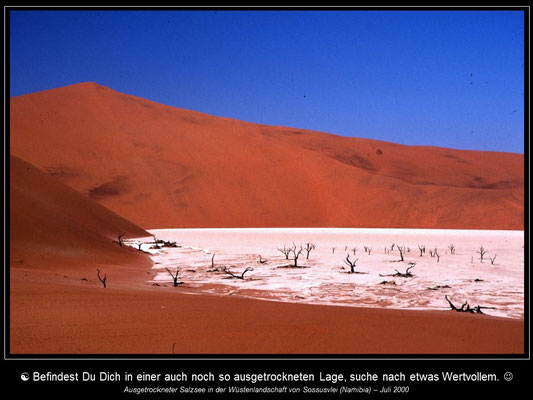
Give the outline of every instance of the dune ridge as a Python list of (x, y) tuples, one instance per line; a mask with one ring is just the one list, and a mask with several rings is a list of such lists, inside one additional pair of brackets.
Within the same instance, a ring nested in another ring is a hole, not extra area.
[(10, 152), (42, 169), (52, 176), (143, 228), (230, 227), (366, 227), (482, 229), (524, 229), (524, 156), (520, 154), (458, 150), (419, 146), (408, 146), (361, 138), (348, 138), (320, 132), (250, 123), (167, 106), (118, 92), (95, 83), (87, 82), (12, 98), (10, 108)]

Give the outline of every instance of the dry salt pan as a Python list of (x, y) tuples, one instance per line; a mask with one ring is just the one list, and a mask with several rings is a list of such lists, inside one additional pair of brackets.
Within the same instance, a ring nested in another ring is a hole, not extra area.
[[(514, 231), (396, 229), (306, 228), (245, 228), (239, 229), (171, 229), (149, 230), (159, 239), (177, 243), (178, 247), (150, 249), (153, 236), (126, 242), (136, 248), (142, 241), (141, 248), (151, 253), (156, 274), (150, 284), (168, 282), (172, 287), (172, 279), (165, 267), (173, 272), (179, 268), (179, 279), (185, 283), (177, 290), (185, 291), (192, 286), (197, 291), (228, 296), (228, 285), (233, 295), (280, 301), (362, 307), (378, 307), (404, 309), (449, 310), (445, 295), (459, 306), (467, 301), (472, 307), (479, 305), (495, 308), (485, 309), (488, 315), (524, 319), (524, 231)], [(294, 252), (289, 252), (288, 260), (282, 249), (295, 247), (303, 249), (294, 268)], [(224, 267), (236, 276), (251, 268), (242, 279), (236, 279), (223, 271)], [(315, 245), (307, 257), (306, 247), (308, 243)], [(348, 255), (350, 263), (356, 262), (352, 272), (346, 261)], [(480, 251), (482, 246), (485, 253), (482, 261)]]

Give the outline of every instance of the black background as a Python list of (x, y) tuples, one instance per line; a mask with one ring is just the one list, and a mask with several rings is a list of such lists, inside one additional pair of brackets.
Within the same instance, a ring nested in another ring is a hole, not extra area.
[[(262, 387), (285, 386), (292, 387), (371, 386), (379, 390), (384, 386), (409, 386), (409, 394), (384, 394), (374, 393), (370, 396), (363, 394), (268, 394), (264, 396), (295, 398), (317, 397), (322, 398), (362, 396), (373, 398), (425, 397), (458, 395), (489, 396), (493, 398), (528, 392), (531, 376), (529, 368), (530, 361), (526, 359), (390, 359), (304, 359), (258, 359), (254, 358), (238, 359), (179, 359), (174, 358), (148, 359), (115, 359), (95, 360), (78, 358), (69, 360), (26, 360), (18, 359), (4, 360), (4, 369), (11, 393), (26, 396), (49, 396), (56, 398), (71, 397), (81, 395), (103, 395), (107, 398), (127, 397), (132, 398), (156, 397), (163, 398), (185, 397), (190, 398), (236, 398), (257, 397), (257, 394), (182, 394), (139, 394), (123, 393), (125, 387), (178, 387), (183, 386), (202, 387), (233, 386)], [(214, 382), (163, 382), (123, 382), (98, 382), (98, 376), (101, 371), (117, 372), (123, 377), (125, 372), (133, 374), (144, 373), (186, 373), (189, 377), (193, 373), (213, 373), (216, 378)], [(218, 382), (218, 374), (251, 373), (265, 373), (315, 373), (315, 382), (234, 383)], [(478, 372), (498, 375), (498, 382), (445, 382), (441, 379), (437, 382), (410, 382), (409, 375), (417, 372), (427, 374), (447, 372), (472, 374)], [(97, 382), (45, 382), (22, 381), (20, 376), (24, 371), (31, 375), (36, 371), (43, 373), (76, 373), (89, 372), (97, 375)], [(352, 373), (377, 373), (380, 379), (374, 383), (359, 382), (331, 383), (318, 381), (320, 371), (323, 375), (343, 373), (347, 378)], [(403, 372), (406, 376), (405, 382), (387, 383), (381, 382), (381, 374)], [(507, 371), (513, 374), (512, 381), (506, 381), (503, 376)]]

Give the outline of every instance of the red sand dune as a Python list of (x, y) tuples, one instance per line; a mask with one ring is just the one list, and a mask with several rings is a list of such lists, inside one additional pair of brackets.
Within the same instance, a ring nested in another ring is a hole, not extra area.
[[(414, 226), (520, 228), (523, 222), (523, 156), (409, 147), (359, 139), (347, 139), (321, 133), (255, 125), (162, 106), (88, 83), (11, 99), (11, 153), (43, 169), (46, 173), (17, 157), (10, 158), (10, 352), (18, 354), (64, 353), (265, 353), (432, 353), (524, 353), (524, 321), (443, 312), (379, 310), (280, 303), (221, 297), (180, 295), (175, 288), (154, 287), (146, 283), (151, 262), (146, 255), (113, 242), (117, 235), (146, 236), (146, 232), (123, 216), (145, 227), (213, 226), (350, 226)], [(96, 277), (96, 267), (108, 275), (108, 286), (105, 290)], [(410, 158), (424, 161), (411, 165)]]
[(117, 92), (94, 83), (82, 83), (70, 86), (12, 98), (10, 112), (10, 152), (40, 168), (61, 181), (131, 221), (146, 228), (215, 227), (390, 227), (500, 229), (524, 229), (524, 156), (520, 154), (455, 150), (443, 148), (408, 146), (366, 139), (347, 138), (319, 132), (249, 123), (167, 106)]

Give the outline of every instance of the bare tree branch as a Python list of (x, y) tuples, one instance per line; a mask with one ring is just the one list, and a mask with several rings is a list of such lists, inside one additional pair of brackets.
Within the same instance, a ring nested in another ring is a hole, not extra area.
[(234, 278), (244, 280), (244, 276), (246, 272), (250, 271), (254, 271), (252, 267), (248, 267), (244, 270), (240, 276), (233, 273), (226, 267), (223, 267), (222, 271)]
[(356, 261), (357, 263), (358, 259), (356, 259), (353, 261), (350, 260), (350, 256), (348, 253), (347, 256), (345, 260), (344, 261), (350, 268), (350, 273), (355, 273)]
[(283, 249), (278, 248), (278, 252), (279, 251), (285, 255), (287, 261), (289, 258), (289, 254), (290, 256), (291, 249), (285, 246), (284, 245)]
[(300, 248), (298, 250), (295, 244), (293, 242), (293, 246), (291, 249), (292, 254), (293, 252), (294, 267), (296, 268), (298, 267), (297, 262), (297, 261), (299, 257), (303, 252), (304, 251), (302, 246), (300, 244)]
[(181, 283), (184, 283), (182, 282), (178, 282), (178, 274), (180, 270), (179, 268), (176, 269), (176, 273), (174, 274), (168, 269), (170, 268), (165, 267), (165, 268), (169, 274), (170, 274), (173, 279), (173, 286), (176, 287)]
[(306, 245), (305, 250), (307, 254), (306, 255), (306, 259), (309, 259), (310, 252), (316, 248), (315, 244), (308, 242)]
[(385, 274), (387, 275), (379, 274), (379, 275), (383, 277), (385, 276), (402, 277), (406, 278), (415, 276), (410, 272), (411, 269), (415, 267), (416, 263), (412, 262), (411, 262), (407, 265), (411, 265), (406, 269), (406, 273), (402, 273), (397, 270), (394, 270), (397, 272), (393, 274)]
[(495, 307), (481, 306), (478, 305), (474, 307), (471, 307), (468, 303), (468, 301), (462, 304), (460, 308), (456, 307), (446, 295), (445, 299), (448, 303), (452, 311), (453, 310), (459, 312), (464, 312), (475, 313), (484, 314), (482, 310), (483, 309), (496, 309)]
[(483, 246), (481, 246), (479, 250), (476, 253), (480, 254), (480, 262), (483, 263), (483, 259), (484, 255), (489, 251), (485, 250)]
[(107, 287), (106, 283), (107, 279), (107, 275), (105, 273), (103, 279), (100, 275), (100, 269), (97, 269), (97, 275), (99, 280), (100, 280), (104, 287), (105, 288)]

